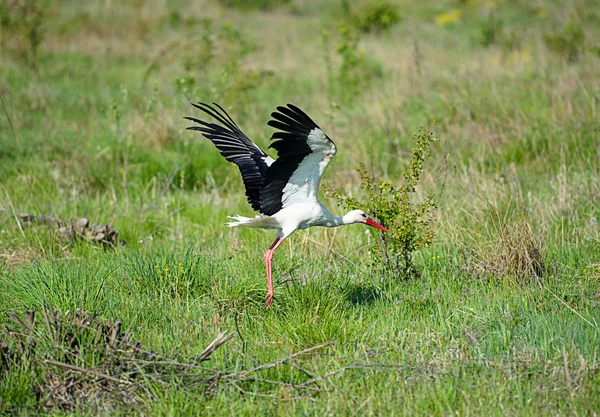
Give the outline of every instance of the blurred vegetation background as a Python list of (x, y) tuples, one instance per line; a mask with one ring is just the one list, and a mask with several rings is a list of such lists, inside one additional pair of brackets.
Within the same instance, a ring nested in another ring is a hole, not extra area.
[[(4, 332), (7, 353), (0, 357), (0, 412), (14, 413), (206, 415), (229, 413), (310, 414), (557, 414), (589, 415), (598, 410), (600, 266), (600, 82), (600, 8), (597, 0), (446, 0), (440, 1), (190, 0), (0, 0), (0, 322), (14, 333), (11, 311), (39, 310), (43, 299), (63, 313), (80, 308), (123, 323), (132, 337), (167, 356), (197, 357), (218, 332), (235, 329), (236, 337), (214, 354), (211, 364), (216, 370), (237, 372), (320, 343), (337, 341), (300, 364), (275, 366), (261, 381), (222, 384), (215, 392), (202, 385), (182, 384), (175, 370), (168, 381), (136, 380), (143, 389), (126, 402), (112, 391), (72, 383), (76, 370), (57, 371), (42, 361), (48, 358), (91, 370), (100, 362), (111, 373), (105, 356), (81, 355), (41, 337), (33, 358), (14, 353), (17, 342)], [(340, 214), (335, 194), (371, 202), (358, 169), (361, 163), (372, 178), (396, 188), (405, 185), (418, 129), (432, 125), (437, 138), (409, 200), (416, 205), (435, 196), (431, 241), (409, 257), (417, 275), (376, 268), (366, 247), (379, 244), (379, 236), (360, 227), (299, 232), (275, 256), (276, 302), (268, 315), (261, 309), (266, 288), (261, 255), (273, 239), (269, 233), (224, 228), (227, 215), (251, 215), (236, 168), (224, 161), (208, 141), (186, 128), (185, 115), (197, 115), (188, 103), (198, 101), (221, 103), (248, 136), (265, 149), (272, 131), (265, 125), (276, 105), (293, 103), (305, 110), (336, 142), (339, 152), (323, 181), (331, 192), (320, 196), (333, 213)], [(321, 377), (317, 390), (293, 388)]]

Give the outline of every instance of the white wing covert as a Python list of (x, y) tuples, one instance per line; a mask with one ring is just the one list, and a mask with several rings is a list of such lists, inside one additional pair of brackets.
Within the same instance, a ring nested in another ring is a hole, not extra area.
[(273, 118), (267, 124), (280, 130), (273, 134), (271, 139), (275, 140), (270, 147), (276, 150), (279, 157), (273, 164), (268, 167), (263, 185), (260, 194), (260, 210), (262, 214), (271, 215), (291, 204), (312, 199), (317, 200), (320, 180), (328, 164), (337, 152), (335, 144), (330, 139), (309, 116), (296, 106), (288, 103), (287, 107), (282, 106), (276, 107), (278, 111), (271, 114)]

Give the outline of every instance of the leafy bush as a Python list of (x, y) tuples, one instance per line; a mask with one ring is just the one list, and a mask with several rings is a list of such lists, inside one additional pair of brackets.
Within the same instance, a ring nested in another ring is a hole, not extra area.
[(329, 80), (329, 85), (332, 89), (332, 93), (340, 100), (346, 103), (350, 102), (375, 80), (382, 77), (383, 70), (380, 64), (366, 56), (364, 52), (359, 49), (360, 33), (352, 26), (347, 24), (343, 24), (338, 27), (339, 42), (335, 50), (337, 54), (341, 57), (341, 63), (338, 68), (333, 68), (329, 45), (330, 41), (330, 34), (325, 31), (322, 36), (323, 50), (323, 59), (327, 67)]
[(503, 27), (503, 23), (502, 19), (497, 18), (495, 14), (491, 14), (483, 23), (481, 30), (481, 44), (486, 47), (497, 43), (502, 33)]
[[(0, 26), (3, 32), (6, 31), (11, 36), (7, 36), (12, 42), (12, 48), (16, 53), (29, 62), (30, 65), (35, 66), (39, 47), (43, 40), (45, 32), (45, 25), (48, 15), (49, 10), (48, 1), (40, 0), (15, 0), (8, 2), (2, 2), (0, 5)], [(0, 36), (3, 40), (5, 36)]]
[(235, 8), (245, 10), (255, 10), (270, 11), (280, 6), (290, 3), (290, 0), (219, 0), (219, 3), (227, 7), (231, 8)]
[(340, 42), (337, 48), (337, 53), (341, 56), (342, 60), (338, 75), (341, 82), (348, 88), (355, 86), (359, 86), (365, 82), (369, 77), (370, 69), (364, 53), (357, 47), (360, 39), (358, 33), (348, 26), (343, 25), (339, 27)]
[(257, 44), (253, 39), (236, 27), (228, 23), (216, 25), (210, 20), (206, 19), (199, 22), (201, 29), (197, 35), (184, 42), (176, 41), (169, 44), (158, 53), (147, 69), (143, 79), (147, 81), (154, 73), (162, 72), (177, 75), (173, 78), (175, 91), (191, 100), (201, 96), (212, 96), (215, 101), (228, 102), (237, 102), (242, 108), (249, 100), (248, 94), (269, 74), (246, 68), (243, 64), (243, 59), (257, 49)]
[(401, 21), (402, 17), (398, 7), (395, 5), (382, 1), (372, 3), (368, 3), (352, 13), (351, 20), (355, 27), (360, 31), (364, 33), (378, 33), (387, 31), (396, 24)]
[(377, 177), (363, 166), (359, 168), (362, 180), (361, 189), (366, 192), (366, 198), (361, 201), (346, 194), (332, 192), (328, 194), (337, 199), (338, 204), (350, 210), (367, 208), (370, 215), (379, 221), (390, 230), (390, 234), (381, 234), (381, 240), (371, 245), (370, 249), (375, 264), (380, 265), (387, 271), (400, 276), (409, 277), (417, 273), (413, 265), (412, 258), (414, 252), (422, 248), (430, 246), (435, 234), (433, 228), (434, 216), (438, 206), (438, 201), (431, 194), (421, 202), (414, 202), (414, 194), (424, 168), (424, 162), (429, 155), (429, 148), (437, 139), (430, 128), (426, 130), (421, 129), (414, 136), (416, 147), (412, 149), (412, 158), (408, 168), (404, 174), (405, 184), (397, 186), (390, 181), (385, 181)]
[(506, 53), (514, 51), (518, 51), (524, 49), (524, 44), (525, 36), (522, 31), (518, 28), (514, 28), (508, 29), (502, 31), (501, 41), (500, 43), (503, 49)]
[(576, 61), (581, 55), (583, 51), (585, 38), (582, 26), (578, 23), (570, 19), (565, 25), (562, 30), (553, 34), (548, 34), (544, 36), (544, 42), (549, 49), (565, 58), (569, 61)]
[(189, 76), (180, 77), (175, 79), (174, 83), (177, 93), (186, 97), (190, 97), (194, 95), (196, 90), (197, 86), (196, 78)]

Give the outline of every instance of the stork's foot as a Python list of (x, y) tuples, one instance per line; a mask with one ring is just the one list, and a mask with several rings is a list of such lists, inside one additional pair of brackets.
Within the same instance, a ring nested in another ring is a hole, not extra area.
[(266, 299), (265, 308), (266, 310), (270, 310), (269, 309), (271, 305), (273, 300), (274, 294), (273, 292), (268, 292)]

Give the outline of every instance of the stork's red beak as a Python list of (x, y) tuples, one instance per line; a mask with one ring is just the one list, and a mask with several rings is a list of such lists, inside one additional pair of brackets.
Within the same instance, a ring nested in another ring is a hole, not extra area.
[(371, 218), (367, 218), (366, 222), (364, 223), (370, 226), (374, 227), (378, 229), (386, 232), (390, 232), (390, 230), (389, 230)]

